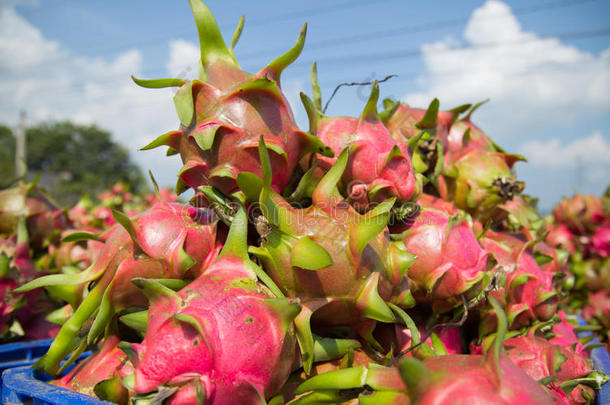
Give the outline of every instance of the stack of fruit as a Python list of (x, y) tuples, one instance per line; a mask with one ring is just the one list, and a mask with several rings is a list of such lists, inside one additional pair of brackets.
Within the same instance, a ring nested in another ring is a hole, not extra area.
[(90, 265), (81, 272), (49, 275), (32, 280), (17, 290), (23, 292), (41, 287), (72, 292), (72, 315), (65, 321), (51, 347), (35, 367), (51, 375), (59, 375), (87, 349), (95, 348), (93, 354), (54, 384), (118, 403), (214, 404), (427, 403), (588, 403), (608, 377), (593, 369), (586, 346), (578, 340), (570, 317), (564, 313), (571, 276), (565, 255), (545, 242), (544, 224), (514, 173), (513, 165), (524, 157), (507, 153), (470, 120), (477, 104), (441, 111), (436, 99), (424, 110), (385, 99), (384, 110), (378, 113), (379, 85), (373, 82), (369, 99), (358, 117), (328, 117), (323, 114), (315, 64), (312, 70), (313, 97), (300, 95), (309, 117), (309, 132), (298, 129), (280, 83), (281, 72), (298, 57), (305, 43), (305, 26), (295, 46), (253, 75), (240, 69), (233, 52), (242, 30), (242, 20), (228, 48), (209, 9), (198, 0), (190, 1), (202, 46), (199, 79), (133, 80), (148, 88), (178, 87), (174, 100), (181, 126), (152, 141), (144, 150), (167, 145), (167, 154), (180, 154), (184, 165), (178, 175), (177, 191), (195, 190), (195, 196), (187, 206), (159, 198), (150, 208), (133, 216), (113, 210), (115, 225), (102, 232), (74, 232), (70, 241), (95, 241), (97, 248)]
[(44, 291), (34, 291), (21, 295), (13, 293), (14, 288), (42, 275), (59, 272), (69, 274), (78, 273), (91, 265), (103, 243), (93, 240), (81, 242), (74, 239), (82, 231), (100, 233), (115, 224), (111, 209), (122, 209), (134, 215), (156, 203), (158, 198), (176, 202), (177, 196), (165, 189), (156, 194), (136, 195), (129, 193), (124, 185), (116, 184), (112, 189), (100, 194), (94, 202), (85, 195), (71, 210), (61, 210), (35, 181), (30, 184), (21, 183), (14, 187), (0, 191), (0, 311), (0, 342), (40, 339), (54, 337), (58, 330), (57, 324), (61, 325), (72, 312), (72, 307), (82, 294), (84, 286), (77, 288), (49, 287)]
[(598, 198), (592, 195), (585, 196), (577, 194), (570, 198), (563, 199), (555, 208), (552, 217), (547, 218), (547, 224), (548, 233), (547, 240), (550, 245), (568, 252), (570, 273), (574, 278), (568, 304), (573, 312), (579, 312), (605, 345), (606, 349), (610, 348), (610, 216), (610, 187), (603, 196)]

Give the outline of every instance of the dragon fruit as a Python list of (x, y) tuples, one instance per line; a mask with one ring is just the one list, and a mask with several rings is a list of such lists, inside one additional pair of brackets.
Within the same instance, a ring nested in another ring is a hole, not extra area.
[(560, 224), (554, 225), (547, 225), (547, 229), (548, 233), (546, 239), (545, 239), (547, 243), (556, 248), (559, 248), (567, 251), (571, 254), (575, 253), (576, 249), (575, 245), (576, 245), (575, 235), (564, 225)]
[(500, 152), (491, 152), (474, 149), (451, 161), (446, 161), (447, 167), (439, 178), (438, 183), (438, 189), (441, 197), (454, 202), (457, 207), (466, 211), (482, 222), (486, 221), (491, 218), (499, 205), (510, 200), (524, 188), (524, 183), (517, 181), (512, 169), (515, 160)]
[(593, 195), (585, 195), (577, 194), (570, 198), (564, 198), (560, 203), (556, 205), (553, 211), (554, 218), (557, 223), (565, 225), (571, 232), (581, 235), (590, 232), (594, 232), (596, 228), (604, 222), (608, 216), (604, 211), (603, 201)]
[(517, 195), (510, 200), (498, 206), (499, 210), (496, 211), (496, 215), (493, 219), (495, 223), (501, 224), (499, 228), (511, 232), (517, 232), (525, 230), (536, 237), (540, 235), (544, 229), (545, 224), (536, 207), (537, 203), (537, 199), (526, 195)]
[(585, 403), (582, 397), (594, 398), (593, 389), (599, 389), (608, 377), (593, 371), (593, 364), (591, 360), (578, 354), (568, 347), (554, 344), (535, 334), (535, 330), (533, 327), (527, 335), (509, 338), (504, 343), (508, 357), (522, 370), (526, 372), (530, 377), (538, 381), (550, 381), (564, 390), (571, 404)]
[(69, 228), (69, 223), (66, 213), (57, 207), (44, 192), (37, 185), (37, 180), (29, 184), (21, 183), (15, 187), (0, 191), (0, 237), (6, 237), (17, 233), (17, 226), (23, 216), (26, 220), (30, 247), (36, 252), (40, 251), (50, 243), (57, 239), (61, 231)]
[[(83, 350), (100, 336), (116, 312), (127, 307), (146, 306), (146, 298), (129, 280), (135, 277), (174, 279), (181, 283), (183, 279), (195, 279), (217, 255), (215, 217), (212, 211), (206, 211), (174, 203), (160, 202), (133, 219), (129, 219), (123, 214), (115, 212), (115, 217), (120, 224), (110, 229), (102, 236), (104, 247), (96, 261), (86, 270), (78, 274), (61, 274), (45, 276), (34, 280), (16, 290), (21, 292), (44, 286), (75, 285), (96, 281), (94, 286), (75, 311), (73, 316), (63, 326), (46, 355), (36, 365), (50, 374), (55, 374), (60, 361), (71, 351), (73, 339), (80, 335), (80, 331), (91, 316), (97, 313), (86, 338), (80, 338), (80, 345), (76, 353)], [(86, 235), (90, 238), (97, 235)]]
[(57, 332), (57, 326), (45, 320), (45, 314), (53, 310), (54, 306), (41, 291), (33, 291), (23, 294), (18, 294), (15, 290), (21, 285), (35, 278), (39, 274), (31, 258), (29, 242), (25, 217), (18, 222), (17, 234), (9, 239), (0, 239), (0, 340), (5, 341), (17, 339), (30, 340), (52, 338)]
[(446, 310), (462, 302), (460, 296), (465, 295), (468, 300), (479, 293), (487, 267), (489, 255), (481, 246), (477, 240), (466, 218), (458, 214), (450, 215), (445, 211), (423, 207), (412, 223), (399, 237), (405, 245), (407, 251), (416, 255), (417, 259), (408, 272), (408, 277), (413, 295), (418, 302), (431, 302), (437, 310)]
[[(553, 273), (542, 270), (529, 250), (535, 241), (527, 243), (509, 234), (488, 231), (480, 240), (484, 249), (493, 255), (497, 262), (496, 271), (506, 276), (505, 285), (490, 293), (501, 302), (505, 309), (508, 317), (510, 330), (529, 325), (534, 320), (546, 321), (552, 318), (556, 311), (558, 303), (558, 294), (553, 284)], [(494, 314), (487, 314), (480, 325), (480, 334), (486, 335), (495, 329), (495, 324), (490, 320), (494, 318)]]
[[(342, 179), (347, 188), (344, 192), (359, 211), (363, 212), (370, 208), (371, 203), (378, 204), (394, 196), (399, 204), (416, 199), (421, 189), (421, 180), (416, 178), (405, 144), (396, 141), (380, 120), (377, 110), (377, 103), (379, 95), (379, 86), (377, 82), (373, 83), (371, 94), (363, 111), (359, 118), (347, 117), (328, 118), (322, 114), (320, 91), (317, 81), (316, 64), (312, 65), (312, 77), (314, 102), (301, 92), (301, 97), (309, 117), (310, 129), (322, 142), (330, 147), (337, 157), (347, 146), (352, 148)], [(336, 161), (336, 157), (326, 157), (320, 156), (314, 163), (314, 169), (325, 174)]]
[(594, 255), (603, 258), (607, 258), (610, 254), (610, 225), (598, 227), (592, 237), (591, 247), (589, 248), (589, 252)]
[(433, 357), (422, 362), (412, 358), (402, 358), (399, 364), (401, 374), (406, 383), (412, 403), (423, 404), (519, 404), (523, 403), (538, 404), (554, 404), (552, 397), (533, 379), (515, 365), (507, 355), (503, 353), (503, 343), (507, 326), (507, 320), (499, 304), (491, 297), (490, 302), (499, 315), (498, 329), (492, 348), (484, 355), (450, 355)]
[(248, 258), (246, 240), (247, 216), (242, 208), (234, 218), (225, 245), (216, 260), (194, 281), (176, 293), (154, 280), (135, 278), (133, 283), (141, 287), (151, 302), (146, 335), (142, 343), (123, 346), (134, 366), (133, 389), (137, 395), (147, 395), (156, 390), (163, 395), (161, 388), (165, 386), (175, 391), (166, 404), (203, 403), (207, 404), (252, 403), (262, 398), (268, 398), (280, 391), (290, 372), (295, 353), (295, 344), (292, 322), (301, 307), (290, 299), (276, 297), (270, 290), (258, 283), (256, 277), (264, 273)]
[(448, 147), (449, 130), (453, 121), (460, 110), (446, 112), (439, 110), (439, 99), (434, 99), (427, 109), (415, 108), (387, 99), (383, 101), (386, 108), (381, 114), (384, 123), (392, 135), (398, 140), (409, 147), (410, 152), (415, 170), (434, 180), (444, 165), (443, 154)]
[(169, 132), (161, 136), (142, 149), (148, 149), (163, 145), (169, 146), (169, 154), (180, 153), (184, 165), (180, 171), (177, 191), (184, 191), (186, 187), (198, 188), (203, 185), (212, 185), (228, 196), (237, 191), (236, 177), (243, 170), (261, 175), (257, 152), (258, 138), (262, 133), (270, 151), (274, 171), (272, 186), (277, 192), (282, 192), (289, 182), (299, 160), (305, 153), (318, 152), (331, 157), (332, 151), (321, 143), (317, 138), (298, 129), (288, 102), (280, 89), (280, 76), (283, 70), (298, 57), (304, 45), (306, 25), (302, 30), (294, 47), (255, 74), (249, 74), (240, 68), (232, 51), (241, 31), (241, 23), (234, 37), (231, 48), (226, 47), (216, 22), (209, 9), (199, 0), (189, 0), (198, 30), (201, 50), (200, 77), (189, 82), (181, 79), (133, 80), (139, 85), (152, 88), (179, 87), (174, 100), (181, 125), (179, 130)]
[(128, 397), (128, 391), (121, 383), (121, 378), (133, 373), (133, 368), (129, 362), (124, 352), (118, 347), (121, 341), (119, 336), (115, 334), (110, 334), (100, 343), (100, 347), (91, 355), (80, 363), (71, 371), (60, 379), (53, 381), (54, 385), (92, 396), (96, 396), (102, 399), (122, 404), (127, 403)]
[(497, 206), (510, 200), (524, 188), (523, 183), (516, 181), (512, 168), (516, 161), (525, 160), (522, 156), (507, 153), (470, 122), (470, 112), (464, 120), (458, 120), (459, 114), (470, 109), (470, 105), (459, 106), (452, 110), (439, 113), (439, 103), (436, 98), (425, 111), (404, 106), (390, 107), (384, 113), (384, 121), (391, 133), (408, 143), (415, 170), (420, 173), (425, 173), (438, 194), (445, 200), (453, 201), (457, 207), (466, 211), (481, 221), (488, 221), (496, 212)]
[(311, 311), (297, 320), (297, 330), (306, 368), (311, 365), (311, 332), (307, 332), (311, 315), (315, 310), (314, 319), (319, 323), (347, 325), (357, 323), (363, 318), (387, 322), (394, 322), (394, 314), (385, 301), (391, 300), (397, 306), (408, 307), (414, 305), (404, 273), (413, 261), (413, 256), (406, 251), (402, 242), (390, 242), (386, 227), (394, 200), (387, 200), (362, 216), (343, 199), (336, 187), (347, 165), (349, 149), (344, 149), (333, 166), (320, 181), (312, 192), (312, 206), (302, 209), (293, 208), (278, 194), (271, 189), (271, 167), (266, 147), (261, 137), (259, 151), (264, 175), (262, 183), (256, 175), (244, 173), (238, 177), (238, 182), (250, 201), (258, 202), (262, 214), (256, 218), (257, 229), (261, 234), (261, 246), (249, 248), (261, 261), (265, 270), (287, 296), (301, 298), (303, 305)]

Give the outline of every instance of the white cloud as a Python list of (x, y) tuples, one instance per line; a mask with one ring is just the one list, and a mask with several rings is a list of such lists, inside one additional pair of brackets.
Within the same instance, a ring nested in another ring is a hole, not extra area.
[(167, 65), (167, 70), (171, 77), (182, 78), (191, 78), (197, 76), (197, 64), (200, 58), (200, 48), (196, 44), (182, 40), (174, 40), (169, 42), (169, 59)]
[(508, 134), (525, 136), (530, 135), (516, 127), (546, 125), (541, 116), (552, 117), (556, 120), (567, 122), (606, 111), (610, 105), (610, 48), (597, 56), (562, 43), (558, 38), (543, 38), (534, 33), (525, 32), (507, 5), (497, 0), (488, 0), (484, 5), (474, 11), (464, 32), (462, 40), (451, 38), (439, 42), (423, 45), (422, 50), (427, 72), (417, 80), (424, 91), (407, 94), (404, 100), (413, 105), (426, 106), (432, 98), (439, 97), (442, 107), (449, 108), (464, 102), (474, 102), (491, 97), (491, 103), (481, 112), (488, 122), (493, 122), (503, 136)]
[(177, 127), (178, 123), (172, 101), (173, 94), (171, 89), (153, 90), (140, 88), (131, 81), (130, 74), (138, 76), (142, 65), (142, 56), (139, 50), (132, 49), (109, 59), (87, 58), (72, 54), (56, 42), (46, 39), (38, 29), (31, 25), (10, 7), (1, 7), (0, 12), (0, 91), (0, 123), (16, 124), (19, 109), (26, 109), (29, 124), (48, 119), (55, 120), (69, 119), (81, 123), (95, 123), (111, 131), (115, 140), (125, 146), (143, 169), (152, 169), (161, 185), (173, 185), (180, 163), (178, 158), (165, 158), (161, 151), (137, 152), (140, 148), (162, 133)]
[(521, 153), (528, 157), (528, 162), (532, 165), (543, 168), (573, 168), (584, 162), (588, 165), (610, 165), (610, 140), (605, 138), (599, 130), (587, 137), (583, 138), (575, 138), (571, 143), (565, 143), (558, 139), (544, 140), (534, 140), (524, 143), (521, 148)]

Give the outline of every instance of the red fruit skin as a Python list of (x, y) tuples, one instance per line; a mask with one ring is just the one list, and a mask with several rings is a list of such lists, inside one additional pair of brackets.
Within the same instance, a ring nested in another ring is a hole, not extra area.
[(589, 354), (582, 343), (579, 341), (574, 329), (574, 325), (567, 321), (565, 311), (561, 310), (557, 313), (561, 320), (561, 321), (553, 326), (553, 331), (554, 337), (548, 339), (549, 343), (572, 349), (579, 355), (584, 357), (589, 358)]
[[(486, 270), (489, 254), (483, 250), (465, 219), (453, 219), (444, 212), (424, 207), (420, 212), (406, 232), (404, 232), (402, 238), (407, 250), (417, 256), (417, 260), (408, 271), (408, 275), (414, 295), (424, 301), (446, 301), (457, 302), (460, 295), (464, 294), (480, 280)], [(449, 221), (458, 221), (451, 225)]]
[[(492, 254), (497, 261), (498, 270), (507, 273), (505, 287), (496, 291), (494, 296), (504, 304), (510, 324), (509, 328), (514, 329), (529, 325), (535, 319), (543, 321), (551, 319), (556, 312), (558, 301), (556, 296), (544, 300), (544, 295), (553, 292), (553, 273), (543, 271), (529, 252), (523, 250), (525, 242), (510, 234), (489, 231), (479, 240), (486, 251)], [(486, 329), (488, 332), (494, 330), (495, 326), (489, 324)], [(526, 281), (521, 284), (515, 282), (526, 277)]]
[(26, 184), (21, 183), (16, 187), (0, 191), (0, 236), (7, 237), (16, 233), (18, 223), (21, 217), (25, 215), (30, 245), (33, 250), (37, 251), (44, 248), (47, 242), (51, 242), (58, 236), (55, 233), (69, 228), (69, 222), (66, 213), (53, 204), (47, 196), (36, 187), (29, 189)]
[(560, 224), (555, 225), (551, 225), (547, 226), (547, 231), (549, 232), (545, 240), (547, 243), (556, 248), (560, 248), (566, 250), (571, 254), (574, 254), (576, 250), (575, 245), (576, 241), (575, 239), (575, 235), (569, 230), (567, 226)]
[[(99, 349), (87, 358), (74, 367), (75, 368), (63, 377), (52, 382), (54, 385), (95, 397), (94, 389), (97, 383), (116, 377), (121, 377), (133, 373), (132, 367), (127, 361), (127, 357), (123, 351), (116, 346), (120, 343), (120, 338), (115, 335), (108, 335), (101, 344)], [(122, 395), (123, 402), (127, 402), (127, 390), (124, 389)]]
[(587, 321), (595, 320), (603, 325), (605, 329), (610, 329), (610, 292), (602, 290), (589, 295), (588, 305), (583, 308), (582, 313), (583, 318)]
[(577, 194), (570, 198), (564, 198), (560, 203), (556, 205), (553, 211), (553, 215), (557, 223), (565, 225), (569, 230), (578, 235), (582, 235), (588, 232), (594, 232), (596, 228), (607, 220), (608, 216), (604, 211), (603, 203), (601, 199), (591, 195), (583, 195)]
[(610, 256), (610, 225), (606, 225), (598, 228), (595, 231), (592, 238), (592, 244), (589, 250), (590, 253), (599, 257), (604, 258)]
[(583, 356), (579, 355), (570, 348), (553, 344), (542, 337), (527, 335), (507, 339), (504, 344), (508, 357), (532, 378), (538, 380), (551, 376), (555, 376), (555, 382), (559, 384), (577, 378), (583, 377), (589, 374), (593, 369), (593, 365), (590, 359)]
[[(131, 220), (134, 229), (137, 248), (132, 238), (122, 226), (117, 225), (109, 231), (104, 247), (93, 266), (107, 269), (100, 278), (99, 285), (111, 285), (106, 292), (117, 309), (132, 306), (145, 307), (148, 302), (139, 288), (132, 284), (131, 280), (138, 277), (153, 278), (193, 279), (200, 275), (216, 256), (219, 250), (216, 239), (215, 219), (211, 210), (200, 210), (190, 206), (173, 203), (160, 202)], [(193, 265), (187, 269), (181, 269), (180, 253), (181, 249), (193, 259)], [(137, 254), (140, 250), (143, 254)]]
[[(391, 197), (396, 197), (399, 202), (409, 201), (417, 196), (417, 190), (413, 167), (406, 148), (404, 144), (396, 141), (381, 121), (361, 119), (348, 117), (326, 118), (321, 121), (317, 129), (317, 137), (334, 151), (335, 157), (318, 157), (318, 165), (325, 173), (332, 167), (342, 150), (350, 145), (354, 146), (345, 171), (342, 178), (347, 187), (347, 194), (356, 206), (364, 210), (372, 203), (379, 203)], [(369, 201), (368, 191), (380, 187), (385, 187), (382, 191), (376, 194), (373, 201)], [(395, 145), (399, 148), (402, 156), (395, 156), (388, 161), (388, 156)]]
[(464, 405), (503, 404), (554, 404), (552, 398), (538, 383), (522, 371), (507, 356), (500, 356), (499, 366), (501, 371), (499, 376), (495, 375), (495, 371), (483, 355), (448, 355), (428, 359), (423, 362), (429, 369), (437, 373), (416, 402), (421, 405), (443, 405), (447, 404)]
[[(464, 119), (458, 120), (451, 125), (447, 140), (447, 153), (454, 160), (474, 149), (490, 151), (494, 150), (493, 142), (491, 140), (479, 127), (474, 124), (468, 119)], [(464, 140), (464, 135), (468, 129), (470, 129), (469, 141)]]
[[(222, 404), (233, 403), (236, 395), (242, 395), (241, 403), (248, 403), (256, 398), (254, 387), (267, 398), (279, 391), (290, 371), (295, 351), (293, 339), (283, 332), (279, 315), (263, 301), (270, 297), (251, 282), (251, 271), (245, 268), (243, 261), (233, 257), (223, 257), (215, 262), (201, 277), (177, 293), (181, 299), (164, 299), (153, 302), (150, 308), (148, 330), (142, 343), (132, 345), (138, 354), (135, 364), (135, 393), (149, 392), (166, 383), (175, 384), (197, 379), (204, 388), (207, 404)], [(192, 326), (178, 321), (173, 316), (177, 314), (188, 315), (195, 319), (202, 329), (203, 335)], [(194, 393), (193, 388), (185, 387), (186, 392), (176, 394), (175, 403), (185, 403), (197, 400), (188, 393)]]
[[(414, 108), (401, 104), (385, 124), (389, 131), (400, 139), (407, 141), (419, 133), (421, 130), (414, 125), (423, 118), (427, 110), (420, 108)], [(449, 128), (453, 119), (453, 114), (449, 112), (439, 111), (437, 118), (437, 125), (435, 130), (445, 149), (448, 147)]]

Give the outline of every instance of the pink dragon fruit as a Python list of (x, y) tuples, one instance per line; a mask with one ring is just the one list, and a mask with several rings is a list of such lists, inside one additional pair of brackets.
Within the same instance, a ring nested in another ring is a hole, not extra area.
[(306, 25), (302, 30), (295, 46), (254, 75), (240, 69), (232, 50), (241, 32), (241, 23), (230, 49), (226, 47), (216, 22), (209, 9), (199, 0), (190, 0), (198, 31), (201, 50), (200, 79), (189, 81), (177, 79), (142, 80), (133, 78), (136, 83), (144, 87), (157, 88), (175, 86), (179, 87), (174, 100), (181, 125), (179, 130), (166, 133), (142, 149), (148, 149), (163, 145), (170, 146), (169, 153), (180, 153), (184, 165), (180, 173), (177, 191), (182, 192), (187, 187), (196, 188), (203, 185), (212, 185), (228, 196), (237, 191), (236, 179), (239, 172), (246, 171), (261, 174), (257, 153), (258, 139), (262, 133), (271, 153), (274, 172), (272, 183), (274, 189), (280, 193), (289, 182), (299, 159), (306, 153), (319, 152), (331, 157), (332, 152), (315, 137), (297, 129), (289, 104), (280, 89), (280, 76), (283, 70), (298, 57), (304, 45)]
[[(343, 193), (348, 195), (354, 207), (363, 212), (370, 208), (371, 203), (378, 204), (394, 196), (399, 204), (416, 199), (421, 189), (421, 180), (416, 178), (405, 144), (396, 141), (380, 120), (377, 110), (377, 103), (379, 95), (379, 86), (377, 82), (373, 83), (372, 91), (364, 110), (359, 118), (347, 117), (328, 118), (322, 114), (320, 91), (317, 81), (316, 64), (312, 65), (312, 77), (314, 102), (301, 92), (301, 97), (309, 117), (310, 129), (322, 142), (330, 147), (337, 157), (347, 146), (352, 148), (342, 179), (348, 189)], [(314, 164), (314, 170), (321, 171), (320, 177), (329, 170), (336, 161), (336, 157), (318, 157)]]
[(166, 403), (171, 404), (203, 403), (208, 404), (249, 403), (273, 396), (280, 390), (289, 375), (295, 352), (292, 322), (301, 307), (287, 298), (277, 298), (271, 292), (256, 281), (257, 274), (264, 274), (248, 257), (246, 241), (247, 218), (244, 210), (240, 210), (233, 220), (227, 240), (217, 259), (194, 281), (176, 293), (154, 280), (136, 278), (132, 282), (142, 288), (151, 301), (146, 335), (141, 344), (132, 344), (125, 350), (134, 366), (133, 390), (138, 394), (148, 394), (165, 386), (174, 387), (175, 392)]
[(577, 354), (584, 357), (589, 357), (589, 355), (583, 344), (579, 340), (576, 334), (574, 325), (567, 320), (565, 311), (561, 310), (558, 313), (560, 321), (554, 325), (552, 331), (553, 337), (547, 340), (549, 343), (571, 349)]
[(606, 220), (608, 216), (604, 211), (604, 207), (601, 199), (591, 195), (585, 195), (577, 194), (570, 198), (564, 198), (560, 203), (556, 205), (553, 211), (553, 215), (557, 223), (565, 225), (571, 231), (576, 234), (581, 235), (590, 232), (594, 232), (596, 228)]
[(29, 340), (51, 338), (57, 333), (58, 327), (44, 319), (45, 314), (54, 310), (53, 305), (41, 291), (34, 291), (23, 294), (16, 293), (17, 287), (35, 278), (38, 274), (37, 270), (32, 261), (26, 224), (26, 219), (22, 218), (18, 223), (17, 234), (10, 239), (0, 239), (0, 340), (9, 340), (20, 339)]
[(414, 108), (407, 105), (387, 99), (383, 101), (386, 109), (382, 114), (385, 124), (389, 131), (405, 142), (407, 142), (419, 134), (422, 130), (426, 130), (438, 136), (445, 147), (448, 138), (451, 125), (455, 118), (456, 111), (439, 111), (439, 103), (438, 99), (434, 99), (430, 104), (428, 109)]
[(610, 225), (606, 225), (600, 227), (596, 229), (594, 234), (593, 234), (591, 247), (589, 249), (590, 253), (599, 257), (604, 258), (610, 256)]
[[(44, 286), (75, 285), (96, 281), (95, 285), (75, 311), (74, 315), (63, 326), (48, 352), (37, 364), (49, 374), (55, 374), (60, 361), (71, 351), (71, 340), (78, 336), (86, 321), (97, 312), (86, 339), (82, 339), (78, 350), (82, 350), (100, 336), (116, 312), (127, 307), (145, 306), (147, 302), (143, 294), (129, 281), (135, 277), (169, 279), (175, 285), (185, 279), (193, 279), (200, 275), (217, 254), (215, 218), (212, 211), (204, 211), (188, 206), (172, 203), (160, 202), (132, 220), (115, 211), (115, 216), (120, 225), (112, 228), (101, 238), (106, 242), (97, 260), (84, 272), (77, 274), (62, 274), (45, 276), (34, 280), (16, 290), (21, 292)], [(96, 238), (96, 234), (86, 236)]]
[(554, 224), (550, 225), (547, 225), (548, 234), (545, 240), (547, 243), (553, 247), (562, 249), (567, 251), (571, 254), (574, 254), (576, 250), (575, 246), (576, 242), (575, 236), (565, 225), (559, 224)]
[(512, 169), (515, 160), (505, 153), (484, 151), (477, 149), (473, 149), (453, 160), (445, 160), (445, 168), (442, 174), (438, 179), (438, 191), (441, 197), (454, 202), (457, 207), (466, 211), (478, 220), (484, 222), (493, 217), (499, 205), (510, 200), (524, 188), (524, 183), (517, 181)]
[(91, 355), (80, 363), (71, 371), (60, 379), (54, 381), (53, 384), (63, 388), (68, 389), (92, 396), (96, 396), (101, 399), (123, 404), (127, 403), (128, 399), (128, 391), (121, 383), (121, 378), (133, 373), (133, 368), (127, 360), (127, 356), (118, 346), (120, 342), (120, 338), (115, 334), (110, 334), (100, 343), (100, 347)]
[(588, 322), (593, 322), (601, 324), (605, 329), (610, 330), (610, 292), (602, 290), (597, 292), (590, 294), (588, 298), (588, 304), (583, 308), (582, 313), (583, 318)]
[(538, 381), (550, 381), (561, 388), (566, 394), (569, 404), (589, 403), (584, 400), (583, 396), (594, 397), (594, 389), (598, 389), (608, 377), (600, 375), (598, 379), (593, 371), (593, 364), (591, 360), (577, 353), (569, 347), (554, 344), (535, 334), (535, 329), (531, 329), (527, 335), (509, 338), (504, 343), (508, 357), (521, 369), (534, 379)]
[(69, 228), (69, 222), (66, 213), (57, 207), (43, 191), (37, 187), (37, 180), (29, 184), (21, 183), (16, 187), (0, 191), (0, 237), (7, 237), (17, 233), (18, 222), (24, 216), (26, 220), (30, 247), (36, 251), (40, 251), (59, 236), (61, 231)]
[(411, 402), (423, 405), (432, 404), (439, 405), (448, 404), (554, 404), (553, 398), (538, 383), (515, 365), (503, 351), (502, 343), (506, 334), (507, 320), (499, 304), (490, 297), (490, 302), (499, 315), (498, 330), (492, 348), (484, 355), (452, 355), (433, 357), (422, 362), (411, 358), (402, 358), (399, 364), (401, 374), (406, 383)]
[(525, 230), (533, 235), (537, 236), (541, 234), (544, 229), (545, 224), (536, 207), (537, 203), (537, 199), (526, 195), (517, 195), (510, 200), (498, 206), (499, 210), (496, 211), (493, 221), (500, 224), (500, 227), (495, 227), (511, 232), (518, 232)]
[(311, 311), (297, 319), (297, 324), (306, 372), (311, 364), (311, 332), (307, 332), (311, 315), (315, 310), (314, 321), (323, 324), (352, 324), (360, 322), (362, 318), (387, 322), (394, 322), (394, 314), (386, 302), (390, 300), (398, 306), (406, 307), (414, 305), (404, 274), (414, 258), (406, 251), (402, 242), (390, 242), (386, 227), (394, 201), (390, 198), (362, 216), (356, 212), (340, 195), (336, 187), (348, 163), (348, 148), (342, 152), (334, 165), (318, 183), (312, 194), (312, 205), (303, 209), (295, 209), (271, 189), (271, 167), (264, 143), (261, 137), (260, 156), (263, 167), (264, 178), (262, 182), (257, 176), (244, 173), (238, 177), (238, 182), (251, 202), (258, 202), (262, 214), (256, 218), (257, 229), (261, 234), (261, 245), (250, 249), (261, 261), (265, 270), (287, 296), (301, 298), (303, 305)]
[(413, 108), (403, 104), (386, 99), (384, 103), (386, 108), (381, 114), (384, 123), (392, 135), (398, 140), (409, 147), (415, 170), (419, 173), (424, 174), (434, 180), (444, 165), (443, 153), (448, 147), (449, 128), (463, 106), (451, 111), (439, 111), (439, 99), (434, 99), (427, 109)]
[[(509, 234), (489, 231), (480, 239), (484, 249), (493, 255), (497, 262), (496, 271), (506, 275), (505, 285), (491, 294), (502, 303), (507, 313), (510, 328), (514, 329), (529, 325), (534, 320), (546, 321), (552, 318), (556, 311), (558, 300), (558, 294), (553, 285), (553, 273), (543, 271), (537, 263), (534, 257), (527, 251), (533, 242), (527, 243)], [(486, 315), (480, 325), (480, 333), (484, 336), (496, 328), (493, 320), (494, 314)]]
[(408, 252), (416, 255), (417, 259), (408, 272), (408, 276), (411, 286), (411, 291), (418, 302), (431, 302), (437, 310), (446, 310), (461, 302), (460, 296), (465, 295), (468, 300), (480, 292), (480, 285), (487, 268), (489, 253), (485, 252), (476, 238), (466, 218), (457, 214), (452, 216), (446, 212), (430, 208), (422, 208), (418, 215), (412, 220), (412, 224), (400, 236)]

